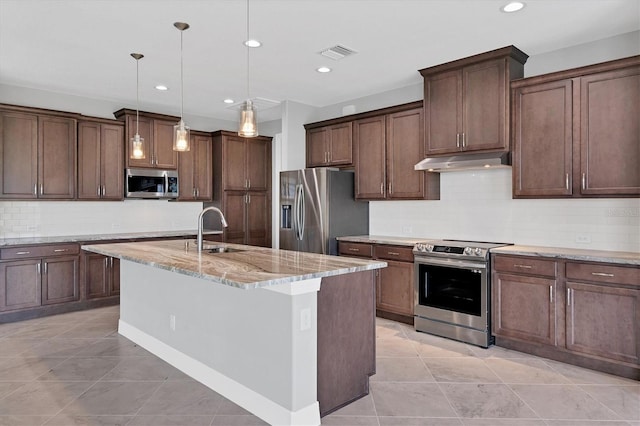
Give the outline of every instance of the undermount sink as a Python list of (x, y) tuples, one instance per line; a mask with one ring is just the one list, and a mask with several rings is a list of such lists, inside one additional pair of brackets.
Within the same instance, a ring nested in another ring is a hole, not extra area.
[[(217, 253), (227, 253), (240, 252), (244, 251), (244, 250), (223, 246), (218, 244), (208, 243), (205, 241), (203, 244), (202, 251), (214, 254)], [(197, 240), (193, 240), (191, 243), (197, 248)]]

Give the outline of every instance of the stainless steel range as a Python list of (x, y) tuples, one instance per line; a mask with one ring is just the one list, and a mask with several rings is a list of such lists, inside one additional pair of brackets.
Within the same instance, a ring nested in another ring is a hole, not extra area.
[(432, 240), (416, 244), (413, 248), (415, 276), (415, 330), (421, 331), (477, 345), (485, 348), (493, 343), (490, 332), (490, 290), (489, 249), (510, 244), (451, 240)]

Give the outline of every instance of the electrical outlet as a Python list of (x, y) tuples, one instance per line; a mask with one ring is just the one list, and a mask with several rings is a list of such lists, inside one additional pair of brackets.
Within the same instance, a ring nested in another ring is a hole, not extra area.
[(578, 243), (588, 244), (591, 243), (591, 238), (589, 234), (577, 234), (575, 240)]
[(304, 331), (310, 329), (311, 327), (311, 313), (310, 308), (305, 308), (300, 311), (300, 331)]
[(403, 234), (411, 234), (413, 231), (411, 226), (403, 226), (402, 229)]
[(169, 317), (169, 324), (170, 330), (175, 331), (176, 327), (176, 319), (175, 315), (171, 314)]

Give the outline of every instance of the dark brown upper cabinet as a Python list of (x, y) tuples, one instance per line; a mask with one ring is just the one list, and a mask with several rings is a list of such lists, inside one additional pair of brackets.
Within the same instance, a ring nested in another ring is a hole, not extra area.
[[(125, 121), (126, 143), (126, 168), (152, 168), (174, 170), (178, 168), (178, 153), (173, 150), (173, 126), (178, 123), (179, 118), (170, 116), (146, 112), (140, 112), (138, 122), (136, 119), (136, 110), (122, 109), (113, 113), (117, 119)], [(141, 138), (144, 138), (143, 148), (145, 152), (145, 159), (137, 159), (131, 158), (131, 147), (129, 141), (136, 133), (137, 127)]]
[(0, 106), (0, 164), (2, 168), (0, 175), (0, 199), (55, 199), (62, 200), (76, 198), (76, 122), (75, 115), (22, 107)]
[(81, 120), (78, 124), (78, 199), (87, 200), (122, 200), (124, 196), (124, 126), (119, 122), (112, 120), (103, 120), (93, 119), (91, 120)]
[(524, 64), (529, 56), (513, 46), (503, 48), (459, 60), (420, 70), (424, 80), (425, 146), (426, 156), (450, 155), (462, 152), (479, 152), (508, 151), (510, 147), (509, 128), (509, 82), (514, 79), (523, 77)]
[(314, 128), (308, 128), (306, 138), (306, 161), (307, 167), (340, 166), (348, 166), (352, 164), (352, 139), (353, 135), (351, 122), (345, 122)]
[(179, 177), (179, 201), (211, 201), (212, 197), (212, 136), (208, 133), (203, 133), (191, 131), (191, 146), (190, 151), (182, 152), (178, 153), (179, 161), (179, 165), (178, 169)]
[(513, 198), (587, 197), (635, 197), (640, 195), (640, 88), (640, 56), (523, 79), (512, 83), (512, 122), (514, 139), (513, 162)]

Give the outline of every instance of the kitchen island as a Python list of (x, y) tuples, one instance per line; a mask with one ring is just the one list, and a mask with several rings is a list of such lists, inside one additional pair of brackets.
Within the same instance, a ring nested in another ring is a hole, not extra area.
[(119, 333), (271, 424), (320, 425), (320, 417), (368, 393), (369, 376), (375, 373), (375, 270), (386, 266), (385, 262), (362, 260), (230, 244), (218, 244), (227, 251), (205, 250), (199, 253), (192, 241), (173, 240), (167, 241), (87, 245), (82, 249), (121, 259), (121, 300)]

